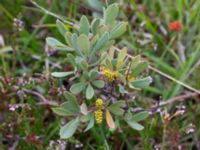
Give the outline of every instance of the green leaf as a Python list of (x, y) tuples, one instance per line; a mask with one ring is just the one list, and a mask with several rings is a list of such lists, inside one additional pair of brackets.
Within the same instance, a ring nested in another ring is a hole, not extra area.
[(67, 100), (68, 104), (64, 105), (64, 102), (62, 106), (66, 108), (67, 109), (71, 110), (71, 112), (75, 113), (79, 113), (80, 112), (80, 108), (76, 98), (75, 96), (68, 92), (64, 92), (64, 96), (68, 101)]
[(81, 92), (82, 90), (83, 92), (84, 87), (85, 89), (86, 83), (82, 82), (78, 82), (80, 83), (76, 83), (71, 86), (70, 90), (73, 94), (77, 94)]
[(130, 127), (131, 127), (136, 130), (140, 131), (144, 129), (144, 127), (140, 124), (133, 120), (126, 120), (126, 121)]
[(62, 77), (66, 77), (75, 73), (72, 71), (68, 72), (54, 72), (50, 74), (54, 77), (58, 77), (58, 78)]
[(132, 82), (131, 81), (131, 85), (137, 88), (144, 88), (148, 86), (150, 86), (148, 85), (152, 82), (152, 78), (149, 76), (147, 77), (142, 79), (138, 79)]
[(101, 50), (105, 45), (108, 41), (109, 39), (109, 33), (107, 32), (105, 32), (98, 40), (92, 50), (93, 55), (96, 51), (97, 51)]
[(126, 31), (127, 27), (127, 23), (125, 22), (119, 22), (112, 30), (110, 34), (110, 39), (114, 39), (120, 36)]
[(96, 80), (92, 82), (93, 85), (98, 88), (103, 88), (105, 86), (105, 82), (101, 80)]
[(104, 6), (102, 1), (96, 0), (88, 0), (88, 2), (90, 6), (90, 7), (94, 8), (98, 10), (102, 10), (103, 5)]
[(88, 111), (86, 103), (82, 103), (80, 107), (80, 110), (83, 115), (87, 115), (88, 113)]
[(99, 64), (105, 60), (108, 54), (106, 53), (102, 53), (101, 58), (97, 60), (97, 61), (90, 65), (90, 67), (91, 67), (95, 66)]
[(70, 53), (68, 53), (67, 56), (67, 61), (74, 67), (76, 67), (75, 57)]
[(127, 50), (128, 49), (125, 48), (121, 49), (118, 55), (116, 68), (118, 69), (116, 70), (120, 69), (121, 66), (124, 61), (124, 57), (125, 58), (127, 54)]
[(92, 23), (91, 26), (92, 33), (95, 35), (97, 32), (98, 28), (100, 24), (100, 19), (99, 18), (95, 18)]
[(109, 106), (108, 108), (111, 112), (112, 113), (119, 116), (124, 114), (124, 109), (123, 111), (122, 107), (125, 107), (125, 102), (123, 101), (118, 101), (114, 103)]
[(117, 5), (118, 4), (113, 4), (109, 6), (108, 7), (104, 12), (104, 20), (106, 24), (110, 24), (111, 25), (118, 15), (119, 9)]
[(64, 36), (65, 38), (66, 43), (71, 47), (73, 47), (72, 38), (72, 33), (70, 32), (66, 32)]
[(73, 46), (78, 54), (81, 56), (83, 56), (82, 52), (78, 45), (78, 37), (76, 33), (73, 33), (72, 36), (72, 42)]
[(136, 77), (148, 67), (148, 63), (146, 62), (142, 62), (138, 63), (133, 69), (132, 67), (132, 73), (130, 74), (132, 74)]
[(96, 79), (99, 75), (99, 72), (98, 71), (93, 69), (93, 70), (90, 71), (89, 74), (91, 80), (92, 80)]
[(86, 97), (87, 99), (91, 99), (94, 95), (94, 89), (93, 88), (89, 83), (86, 90)]
[(92, 128), (94, 125), (94, 116), (91, 112), (89, 115), (89, 120), (90, 120), (88, 124), (88, 125), (84, 131), (85, 132)]
[(65, 45), (56, 39), (51, 37), (47, 37), (46, 40), (47, 45), (53, 48), (55, 48), (59, 50), (68, 51), (74, 51), (74, 49)]
[(79, 65), (80, 67), (83, 71), (87, 71), (88, 69), (88, 63), (86, 61), (82, 60)]
[(85, 54), (89, 54), (88, 53), (90, 47), (90, 43), (88, 38), (85, 34), (81, 34), (78, 38), (78, 45), (81, 50), (82, 48), (82, 50)]
[(64, 36), (67, 31), (67, 29), (63, 23), (59, 20), (56, 21), (56, 26), (61, 34), (62, 35)]
[(64, 126), (60, 129), (60, 135), (61, 139), (66, 139), (71, 137), (75, 132), (77, 128), (80, 123), (79, 119), (77, 118), (73, 120), (72, 120), (69, 122)]
[(52, 108), (52, 111), (58, 115), (63, 116), (70, 116), (75, 115), (73, 113), (62, 107), (54, 107), (56, 108)]
[(149, 112), (145, 111), (141, 112), (140, 112), (132, 116), (132, 120), (133, 120), (137, 122), (144, 120), (149, 116)]
[(86, 16), (82, 16), (80, 22), (79, 21), (80, 26), (79, 30), (79, 34), (83, 34), (88, 35), (90, 28), (89, 22)]
[(132, 58), (132, 65), (131, 66), (133, 71), (133, 67), (134, 69), (137, 65), (138, 64), (139, 64), (141, 60), (141, 56), (139, 55), (138, 55)]

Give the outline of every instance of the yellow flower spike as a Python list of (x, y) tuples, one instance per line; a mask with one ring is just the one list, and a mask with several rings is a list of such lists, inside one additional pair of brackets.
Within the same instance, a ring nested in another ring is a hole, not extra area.
[(94, 113), (96, 122), (97, 124), (101, 124), (103, 120), (103, 114), (102, 110), (96, 110)]
[(96, 109), (102, 109), (103, 107), (104, 102), (103, 101), (102, 99), (97, 99), (96, 102)]

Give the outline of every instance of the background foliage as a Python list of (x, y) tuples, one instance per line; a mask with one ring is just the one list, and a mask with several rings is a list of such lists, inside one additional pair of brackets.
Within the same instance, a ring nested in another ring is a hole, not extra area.
[[(171, 100), (175, 97), (177, 101), (152, 110), (159, 111), (154, 113), (147, 119), (141, 123), (146, 127), (140, 132), (133, 130), (126, 124), (120, 124), (120, 128), (116, 132), (110, 131), (104, 124), (101, 129), (97, 126), (89, 132), (81, 133), (76, 133), (73, 138), (67, 140), (60, 140), (59, 135), (60, 124), (66, 121), (53, 113), (50, 106), (46, 102), (50, 100), (53, 106), (55, 100), (58, 104), (63, 101), (62, 93), (67, 85), (66, 81), (60, 80), (55, 80), (48, 75), (55, 69), (63, 69), (65, 72), (71, 69), (66, 64), (66, 55), (64, 53), (50, 49), (45, 46), (45, 41), (46, 37), (54, 37), (64, 42), (62, 35), (55, 29), (56, 25), (56, 18), (60, 17), (77, 24), (83, 14), (87, 16), (91, 22), (93, 16), (102, 16), (102, 6), (107, 6), (105, 1), (91, 0), (78, 0), (74, 1), (70, 0), (61, 1), (51, 0), (37, 0), (38, 7), (30, 1), (24, 0), (7, 1), (5, 0), (0, 0), (0, 33), (1, 37), (0, 44), (0, 99), (1, 103), (0, 108), (0, 149), (53, 149), (57, 148), (64, 149), (65, 145), (67, 149), (104, 149), (106, 142), (111, 149), (153, 149), (176, 149), (180, 148), (185, 149), (200, 149), (199, 137), (200, 139), (199, 121), (200, 111), (199, 98), (197, 93), (200, 89), (200, 81), (199, 77), (200, 69), (199, 65), (200, 61), (200, 28), (200, 1), (192, 0), (179, 0), (175, 1), (167, 0), (156, 0), (152, 1), (146, 0), (142, 0), (118, 1), (120, 5), (120, 12), (117, 19), (128, 22), (128, 30), (118, 41), (117, 45), (120, 49), (125, 46), (128, 48), (128, 53), (133, 56), (140, 54), (144, 59), (149, 61), (151, 66), (158, 69), (156, 72), (150, 68), (148, 73), (153, 77), (153, 82), (150, 87), (139, 93), (133, 103), (134, 107), (148, 109), (155, 104)], [(168, 30), (168, 24), (175, 20), (179, 20), (183, 27), (181, 32), (173, 32)], [(165, 78), (169, 76), (173, 77), (173, 81)], [(106, 2), (112, 4), (115, 0), (111, 0)], [(161, 75), (159, 71), (166, 73)], [(46, 11), (40, 8), (46, 8)]]

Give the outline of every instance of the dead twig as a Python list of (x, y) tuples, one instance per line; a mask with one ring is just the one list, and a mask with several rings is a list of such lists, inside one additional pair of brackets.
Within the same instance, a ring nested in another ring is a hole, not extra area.
[(178, 101), (180, 102), (185, 100), (191, 97), (195, 97), (199, 95), (200, 95), (199, 93), (195, 93), (196, 92), (192, 93), (185, 93), (187, 94), (177, 96), (169, 99), (165, 101), (160, 102), (160, 101), (155, 105), (154, 105), (147, 109), (139, 108), (139, 107), (134, 109), (132, 112), (135, 113), (145, 111), (151, 112), (153, 114), (160, 111), (160, 108), (163, 106), (174, 103), (174, 102), (178, 102)]

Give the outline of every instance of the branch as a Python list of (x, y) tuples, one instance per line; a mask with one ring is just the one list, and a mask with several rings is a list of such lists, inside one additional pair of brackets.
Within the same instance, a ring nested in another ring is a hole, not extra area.
[(23, 90), (23, 91), (29, 94), (35, 95), (36, 96), (40, 98), (41, 102), (38, 104), (43, 105), (47, 105), (55, 106), (59, 105), (55, 102), (47, 100), (45, 97), (38, 92), (30, 90), (24, 89)]
[(195, 93), (195, 92), (193, 93), (188, 93), (184, 95), (180, 95), (169, 99), (165, 101), (159, 102), (155, 105), (154, 105), (147, 109), (139, 108), (139, 107), (134, 109), (132, 112), (135, 113), (143, 111), (147, 111), (153, 113), (159, 112), (157, 111), (161, 108), (160, 107), (170, 104), (172, 104), (172, 103), (180, 101), (180, 102), (186, 100), (188, 98), (198, 96), (200, 95), (199, 93)]

